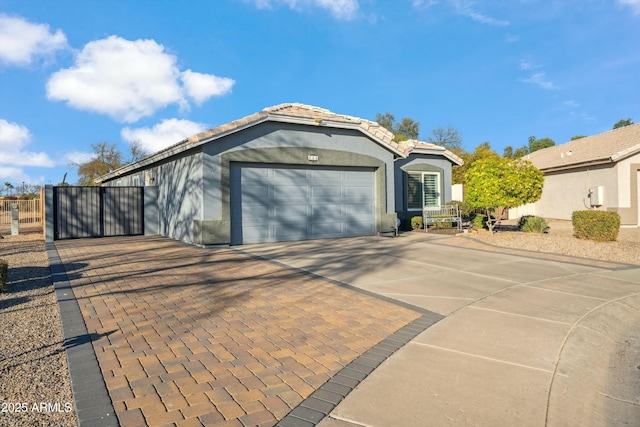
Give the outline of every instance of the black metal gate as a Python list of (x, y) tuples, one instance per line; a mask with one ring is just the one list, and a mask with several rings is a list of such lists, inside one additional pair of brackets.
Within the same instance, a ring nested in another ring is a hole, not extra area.
[(55, 240), (77, 238), (117, 236), (128, 235), (144, 235), (144, 187), (82, 187), (62, 186), (53, 188), (54, 216), (54, 236)]

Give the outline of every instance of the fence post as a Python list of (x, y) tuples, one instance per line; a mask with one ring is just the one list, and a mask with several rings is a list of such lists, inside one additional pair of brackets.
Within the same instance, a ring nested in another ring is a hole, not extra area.
[(43, 226), (44, 232), (45, 242), (54, 242), (54, 206), (53, 185), (46, 185), (43, 193), (42, 202), (44, 207), (42, 211), (43, 219)]
[(11, 235), (18, 235), (19, 233), (19, 207), (18, 203), (11, 203), (10, 207), (11, 209)]

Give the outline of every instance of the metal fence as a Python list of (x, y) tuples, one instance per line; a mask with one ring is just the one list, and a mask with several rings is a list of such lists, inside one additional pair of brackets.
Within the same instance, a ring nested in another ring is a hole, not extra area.
[(18, 204), (19, 216), (19, 224), (29, 224), (38, 225), (42, 223), (42, 212), (41, 199), (37, 198), (38, 199), (26, 200), (0, 200), (0, 226), (10, 226), (12, 217), (11, 214), (11, 204)]

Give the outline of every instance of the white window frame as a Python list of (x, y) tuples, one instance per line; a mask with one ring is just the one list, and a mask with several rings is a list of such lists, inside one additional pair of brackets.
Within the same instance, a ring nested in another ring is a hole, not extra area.
[[(407, 172), (407, 179), (405, 185), (405, 193), (407, 196), (407, 211), (421, 211), (425, 208), (429, 208), (431, 207), (436, 208), (440, 207), (442, 203), (441, 180), (441, 173), (437, 172)], [(421, 207), (419, 208), (409, 206), (408, 193), (409, 195), (409, 182), (410, 176), (420, 176), (420, 187)], [(424, 177), (428, 175), (436, 177), (436, 194), (437, 192), (436, 200), (437, 205), (425, 206), (425, 187), (425, 181)]]
[(134, 175), (132, 179), (132, 185), (135, 186), (141, 186), (141, 182), (140, 177), (139, 175)]

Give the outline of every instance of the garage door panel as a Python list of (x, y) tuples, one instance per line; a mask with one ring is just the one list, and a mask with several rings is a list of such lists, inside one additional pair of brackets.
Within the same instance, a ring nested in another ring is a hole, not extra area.
[(258, 222), (262, 223), (267, 221), (270, 215), (270, 208), (264, 204), (256, 205), (251, 205), (247, 204), (242, 206), (242, 217), (249, 220), (254, 222), (258, 221)]
[(242, 177), (245, 179), (260, 182), (260, 180), (265, 180), (269, 178), (270, 168), (252, 167), (254, 168), (243, 168), (242, 173)]
[(372, 222), (350, 221), (346, 223), (347, 234), (354, 236), (372, 234), (375, 229), (375, 224)]
[(345, 196), (349, 199), (357, 198), (369, 200), (373, 200), (373, 195), (371, 187), (359, 186), (347, 186), (345, 188), (346, 192)]
[(315, 185), (311, 187), (311, 197), (318, 197), (322, 198), (327, 197), (338, 197), (336, 198), (342, 197), (342, 187), (339, 185), (331, 186), (327, 186)]
[(275, 200), (279, 200), (291, 198), (302, 198), (306, 199), (309, 195), (309, 189), (307, 186), (293, 185), (274, 185), (273, 188), (273, 196), (272, 196)]
[(265, 241), (269, 239), (270, 233), (269, 228), (264, 226), (258, 225), (250, 225), (244, 224), (242, 229), (243, 233), (243, 238), (248, 241), (256, 242), (261, 241)]
[(306, 180), (308, 171), (304, 169), (284, 168), (285, 169), (279, 168), (270, 168), (273, 178), (277, 180), (290, 180), (293, 182), (297, 181)]
[(331, 238), (375, 234), (375, 185), (373, 169), (309, 167), (239, 165), (232, 167), (232, 244), (270, 242), (319, 238)]
[(276, 221), (281, 221), (285, 222), (289, 221), (298, 222), (303, 221), (306, 223), (310, 208), (305, 203), (304, 205), (298, 204), (300, 205), (291, 205), (275, 206), (274, 210), (274, 217)]
[(251, 185), (243, 187), (243, 193), (246, 198), (253, 198), (258, 200), (269, 196), (269, 185)]
[(317, 238), (324, 238), (339, 237), (344, 234), (343, 232), (344, 224), (342, 223), (331, 222), (327, 223), (316, 223), (311, 226), (311, 231), (312, 237)]
[(310, 211), (311, 218), (315, 221), (324, 222), (330, 221), (343, 220), (345, 216), (346, 208), (341, 204), (325, 204), (323, 205), (312, 205)]
[(373, 216), (375, 213), (375, 206), (372, 204), (367, 205), (365, 204), (344, 204), (345, 213), (346, 217), (353, 217), (356, 215), (369, 216)]
[(300, 240), (308, 239), (308, 230), (306, 224), (300, 224), (297, 226), (289, 226), (291, 225), (283, 226), (272, 226), (274, 241)]
[(319, 169), (315, 170), (310, 170), (309, 175), (310, 179), (317, 181), (318, 180), (333, 180), (340, 181), (343, 177), (343, 171), (337, 170), (332, 170)]

